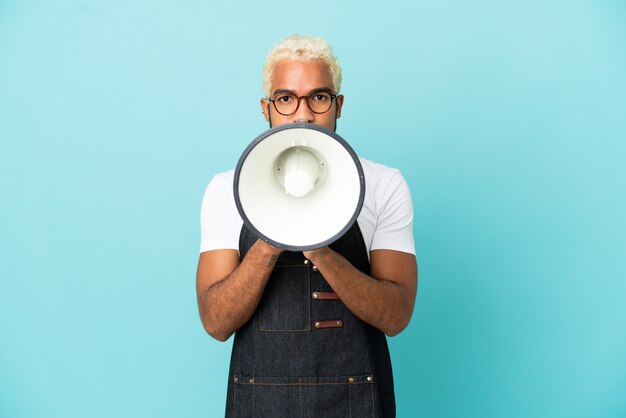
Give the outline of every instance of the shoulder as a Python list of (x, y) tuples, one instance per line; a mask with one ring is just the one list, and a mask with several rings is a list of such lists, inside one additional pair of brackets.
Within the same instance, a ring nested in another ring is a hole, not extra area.
[(235, 204), (233, 188), (234, 170), (225, 172), (214, 175), (206, 188), (202, 202), (201, 211), (201, 237), (200, 252), (218, 249), (238, 249), (238, 235), (241, 228), (242, 221), (239, 215)]
[(412, 233), (412, 224), (413, 214), (411, 196), (407, 183), (398, 169), (360, 158), (365, 178), (365, 196), (363, 208), (359, 216), (359, 222), (369, 250), (384, 249), (400, 251), (414, 254), (414, 243)]
[(390, 178), (401, 173), (398, 169), (391, 167), (362, 158), (358, 158), (361, 164), (366, 178), (369, 178), (373, 180), (379, 180), (383, 179)]
[(204, 193), (202, 201), (202, 208), (203, 212), (208, 211), (214, 212), (220, 208), (219, 211), (223, 210), (236, 211), (233, 187), (234, 175), (234, 170), (230, 170), (225, 172), (219, 173), (214, 175), (206, 187)]
[(401, 173), (398, 169), (374, 162), (363, 158), (358, 158), (362, 166), (366, 183), (366, 191), (374, 192), (377, 194), (389, 189), (395, 189), (401, 185), (405, 185), (406, 183)]
[(232, 169), (227, 171), (216, 174), (213, 176), (209, 184), (213, 183), (225, 186), (232, 186), (234, 178), (234, 169)]
[(230, 170), (225, 172), (219, 173), (214, 175), (208, 184), (205, 191), (205, 197), (208, 195), (233, 195), (234, 170)]

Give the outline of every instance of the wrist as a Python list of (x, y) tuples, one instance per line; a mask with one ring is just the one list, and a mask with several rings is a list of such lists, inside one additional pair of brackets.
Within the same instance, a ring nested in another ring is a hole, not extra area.
[(324, 247), (312, 250), (304, 251), (303, 252), (304, 257), (308, 259), (315, 264), (323, 263), (321, 262), (330, 255), (332, 251), (329, 247)]
[(281, 255), (279, 254), (283, 252), (283, 250), (268, 243), (260, 239), (258, 239), (255, 245), (258, 248), (262, 255), (267, 256), (276, 256)]

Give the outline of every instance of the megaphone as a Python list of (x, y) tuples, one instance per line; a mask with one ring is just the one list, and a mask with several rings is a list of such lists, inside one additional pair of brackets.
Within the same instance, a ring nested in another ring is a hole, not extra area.
[(365, 194), (365, 181), (362, 167), (355, 152), (346, 141), (334, 132), (317, 125), (306, 123), (288, 123), (265, 131), (250, 143), (241, 156), (236, 167), (234, 178), (234, 193), (236, 206), (245, 224), (255, 235), (274, 246), (291, 251), (302, 251), (323, 247), (330, 244), (342, 236), (356, 220), (361, 210)]

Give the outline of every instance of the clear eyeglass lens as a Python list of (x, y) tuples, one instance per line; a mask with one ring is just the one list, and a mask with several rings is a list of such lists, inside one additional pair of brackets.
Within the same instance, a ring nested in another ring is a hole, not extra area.
[(325, 92), (319, 92), (321, 93), (316, 93), (309, 96), (307, 100), (310, 109), (314, 112), (319, 113), (323, 113), (329, 110), (331, 105), (332, 99), (331, 95)]
[(298, 98), (294, 95), (279, 95), (274, 98), (274, 103), (276, 110), (282, 114), (287, 115), (291, 114), (295, 111), (298, 104)]

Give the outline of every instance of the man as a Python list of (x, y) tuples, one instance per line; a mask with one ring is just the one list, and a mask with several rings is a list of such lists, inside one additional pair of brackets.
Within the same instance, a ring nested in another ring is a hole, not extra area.
[[(197, 274), (197, 296), (202, 323), (209, 334), (222, 342), (236, 332), (231, 360), (226, 416), (285, 417), (307, 416), (326, 417), (368, 416), (395, 417), (395, 404), (391, 366), (385, 335), (395, 336), (408, 325), (413, 309), (417, 285), (417, 272), (412, 231), (412, 206), (408, 188), (399, 171), (361, 159), (366, 183), (365, 201), (356, 223), (342, 238), (327, 247), (297, 253), (284, 251), (256, 238), (244, 225), (235, 205), (233, 194), (233, 171), (216, 175), (208, 186), (203, 200), (201, 218), (201, 251)], [(271, 127), (294, 122), (312, 123), (334, 130), (345, 99), (340, 93), (341, 70), (329, 45), (324, 40), (294, 35), (281, 40), (269, 53), (264, 68), (264, 98), (260, 99), (261, 111)]]

